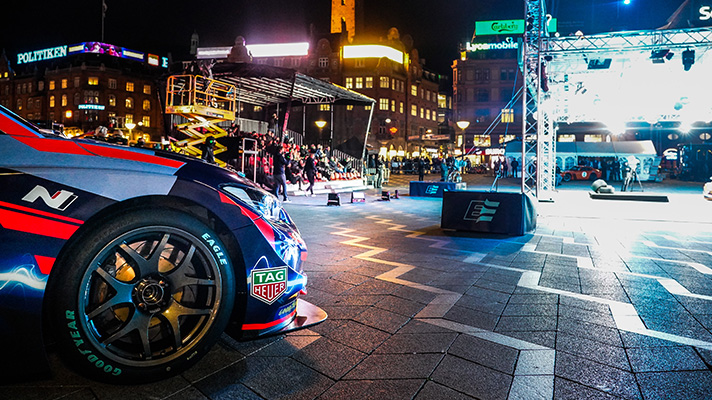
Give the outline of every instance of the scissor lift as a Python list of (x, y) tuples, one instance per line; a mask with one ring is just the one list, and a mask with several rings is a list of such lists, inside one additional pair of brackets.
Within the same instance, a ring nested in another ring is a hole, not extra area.
[[(169, 77), (167, 82), (166, 113), (179, 115), (186, 118), (188, 122), (178, 125), (177, 129), (191, 137), (177, 142), (176, 145), (182, 147), (187, 154), (200, 157), (203, 151), (197, 146), (204, 142), (206, 136), (212, 136), (216, 139), (227, 135), (226, 131), (216, 124), (225, 121), (231, 121), (235, 120), (236, 92), (236, 86), (198, 75), (174, 75)], [(213, 153), (216, 155), (228, 149), (217, 142)], [(224, 166), (224, 162), (216, 160), (219, 165)]]

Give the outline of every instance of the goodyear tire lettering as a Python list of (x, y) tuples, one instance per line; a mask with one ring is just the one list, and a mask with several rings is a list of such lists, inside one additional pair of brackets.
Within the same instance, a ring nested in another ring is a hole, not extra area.
[(76, 326), (75, 315), (74, 311), (66, 310), (65, 315), (66, 319), (70, 321), (67, 325), (70, 329), (69, 333), (70, 337), (74, 338), (74, 343), (78, 351), (81, 355), (86, 356), (87, 361), (91, 364), (109, 374), (116, 376), (120, 375), (123, 371), (119, 368), (115, 368), (111, 365), (105, 362), (96, 355), (92, 353), (92, 350), (84, 349), (80, 347), (84, 342), (81, 338), (81, 334)]

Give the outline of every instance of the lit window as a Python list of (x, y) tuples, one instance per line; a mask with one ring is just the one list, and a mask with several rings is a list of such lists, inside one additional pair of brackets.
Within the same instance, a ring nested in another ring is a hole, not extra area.
[(129, 97), (127, 97), (125, 101), (125, 107), (129, 109), (132, 109), (134, 106), (134, 102), (133, 98)]
[(114, 107), (116, 106), (116, 96), (112, 94), (108, 95), (108, 104), (109, 106)]
[(126, 114), (124, 120), (124, 125), (135, 122), (133, 120), (133, 114)]
[(385, 98), (380, 98), (379, 101), (379, 110), (386, 111), (388, 110), (389, 106), (389, 99)]
[(514, 110), (512, 109), (502, 109), (501, 112), (501, 122), (504, 123), (513, 123), (514, 121)]
[(150, 127), (150, 116), (143, 116), (142, 120), (143, 126), (144, 127)]
[(151, 104), (150, 100), (144, 100), (143, 103), (143, 110), (146, 111), (150, 111), (151, 109)]
[(49, 103), (49, 107), (51, 108), (55, 107), (55, 97), (53, 94), (51, 97), (50, 95)]
[(349, 89), (353, 88), (353, 78), (351, 77), (346, 77), (345, 80), (345, 87)]
[(117, 89), (117, 80), (115, 79), (109, 79), (108, 81), (108, 85), (109, 89)]
[(411, 115), (413, 116), (417, 116), (417, 106), (415, 105), (411, 105)]
[(151, 86), (149, 85), (144, 85), (143, 88), (143, 93), (149, 95), (151, 94)]
[(67, 79), (62, 79), (61, 82), (61, 87), (62, 89), (66, 89), (68, 87), (68, 83)]
[(328, 67), (329, 65), (329, 61), (328, 57), (320, 57), (318, 61), (318, 63), (319, 67), (324, 68)]
[(366, 105), (368, 106), (364, 106), (364, 110), (366, 111), (370, 111), (372, 108), (372, 106), (370, 105)]
[(430, 93), (431, 93), (430, 91), (426, 91), (426, 100), (429, 101), (430, 101)]
[(366, 77), (365, 80), (365, 88), (373, 88), (373, 77)]
[(49, 90), (55, 90), (55, 82), (56, 81), (53, 80), (49, 81)]
[(417, 96), (418, 94), (418, 90), (416, 85), (411, 85), (411, 95), (413, 96)]
[(431, 117), (430, 109), (426, 109), (426, 119), (428, 119), (428, 121)]
[(401, 101), (399, 105), (399, 111), (402, 115), (404, 112), (404, 103)]
[(132, 82), (127, 82), (126, 85), (126, 91), (129, 92), (134, 92), (134, 83)]
[(67, 95), (65, 95), (63, 94), (61, 98), (61, 106), (63, 107), (67, 106), (68, 102), (68, 100)]
[(355, 80), (355, 88), (358, 89), (362, 89), (363, 87), (363, 78), (361, 77), (356, 77)]
[(33, 89), (33, 85), (31, 81), (29, 84), (28, 82), (28, 93), (32, 93)]
[(396, 110), (395, 111), (396, 105), (395, 100), (391, 100), (391, 112), (395, 112)]
[(263, 107), (261, 106), (254, 106), (253, 111), (256, 112), (261, 112), (263, 109)]
[(320, 104), (319, 106), (319, 110), (322, 111), (330, 111), (331, 109), (331, 108), (330, 104)]
[(97, 77), (89, 77), (88, 80), (88, 85), (93, 86), (95, 86), (99, 85), (99, 78)]
[(352, 105), (347, 105), (346, 109), (349, 111), (352, 111), (354, 108), (354, 106)]
[(22, 94), (26, 94), (27, 92), (27, 84), (25, 83), (23, 84), (22, 85)]
[(420, 111), (420, 118), (424, 118), (424, 110), (421, 106)]
[(380, 88), (389, 88), (390, 86), (390, 79), (387, 77), (380, 77)]

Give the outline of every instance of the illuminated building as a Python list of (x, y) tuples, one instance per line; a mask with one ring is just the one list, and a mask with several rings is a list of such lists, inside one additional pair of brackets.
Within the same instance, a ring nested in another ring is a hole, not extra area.
[(157, 77), (164, 73), (168, 65), (168, 58), (100, 42), (85, 42), (20, 53), (9, 59), (5, 53), (0, 58), (0, 103), (24, 118), (44, 126), (54, 123), (63, 124), (68, 135), (84, 134), (100, 125), (124, 129), (124, 124), (133, 123), (141, 128), (132, 130), (134, 134), (145, 134), (158, 141), (163, 133), (162, 109), (159, 103)]

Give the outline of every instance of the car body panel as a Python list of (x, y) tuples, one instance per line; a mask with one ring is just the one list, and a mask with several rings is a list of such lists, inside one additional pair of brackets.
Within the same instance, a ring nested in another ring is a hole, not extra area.
[(590, 180), (592, 175), (598, 178), (602, 177), (601, 171), (595, 168), (586, 166), (575, 166), (561, 173), (561, 177), (566, 177), (568, 174), (571, 178), (571, 180)]

